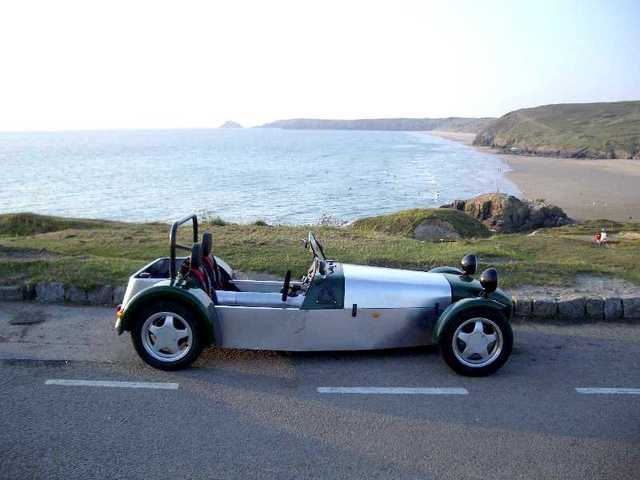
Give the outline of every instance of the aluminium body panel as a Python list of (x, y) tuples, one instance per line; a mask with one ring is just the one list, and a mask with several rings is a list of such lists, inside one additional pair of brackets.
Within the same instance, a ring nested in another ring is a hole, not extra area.
[(435, 273), (356, 265), (342, 264), (345, 280), (345, 295), (344, 304), (345, 308), (350, 307), (355, 304), (360, 308), (387, 308), (391, 309), (414, 308), (437, 308), (442, 312), (451, 302), (451, 285), (443, 274)]
[(217, 345), (226, 348), (295, 351), (365, 350), (416, 346), (432, 344), (432, 329), (438, 313), (429, 308), (385, 309), (358, 309), (354, 318), (351, 309), (302, 310), (295, 308), (278, 308), (217, 305), (214, 329)]
[(136, 294), (153, 286), (166, 279), (161, 278), (140, 278), (135, 276), (130, 276), (127, 286), (123, 300), (122, 305), (126, 306), (129, 302)]
[(242, 291), (234, 291), (216, 290), (216, 295), (218, 303), (222, 306), (270, 307), (279, 308), (300, 308), (304, 300), (304, 295), (290, 296), (284, 302), (282, 299), (282, 294), (278, 292)]

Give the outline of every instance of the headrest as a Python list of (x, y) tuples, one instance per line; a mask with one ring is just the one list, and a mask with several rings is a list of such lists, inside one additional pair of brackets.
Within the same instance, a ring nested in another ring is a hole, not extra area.
[(192, 247), (190, 260), (192, 269), (197, 269), (201, 266), (202, 262), (202, 247), (200, 243), (194, 243)]
[(213, 241), (212, 234), (209, 232), (204, 232), (202, 236), (202, 255), (203, 257), (207, 257), (211, 254)]

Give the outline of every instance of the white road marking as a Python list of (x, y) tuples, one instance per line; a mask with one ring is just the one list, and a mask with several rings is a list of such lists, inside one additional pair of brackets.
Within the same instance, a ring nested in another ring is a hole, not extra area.
[(336, 394), (382, 394), (405, 395), (467, 395), (468, 391), (464, 388), (448, 388), (444, 387), (422, 388), (396, 387), (317, 387), (317, 393)]
[(177, 390), (180, 384), (176, 383), (141, 382), (111, 381), (74, 380), (63, 379), (50, 379), (45, 381), (45, 385), (75, 386), (94, 387), (130, 388), (143, 389), (154, 389)]
[(580, 394), (598, 394), (621, 395), (640, 395), (640, 388), (575, 388), (576, 392)]

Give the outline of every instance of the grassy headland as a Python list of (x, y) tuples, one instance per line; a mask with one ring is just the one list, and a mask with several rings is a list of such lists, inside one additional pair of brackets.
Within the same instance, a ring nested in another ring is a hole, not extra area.
[[(500, 270), (502, 286), (511, 287), (523, 284), (568, 285), (578, 273), (610, 275), (640, 284), (640, 272), (636, 267), (640, 252), (640, 237), (638, 225), (596, 220), (579, 225), (539, 231), (535, 236), (521, 234), (495, 235), (488, 238), (467, 238), (453, 242), (431, 243), (408, 238), (408, 225), (415, 220), (415, 215), (403, 213), (360, 221), (348, 227), (308, 226), (202, 225), (214, 234), (214, 252), (239, 271), (267, 272), (282, 275), (290, 268), (297, 277), (305, 272), (310, 261), (309, 254), (301, 248), (300, 241), (312, 228), (323, 241), (327, 255), (344, 262), (423, 270), (440, 265), (457, 265), (464, 253), (473, 252), (479, 255), (482, 269), (493, 264)], [(151, 260), (168, 254), (167, 225), (156, 223), (147, 224), (68, 219), (28, 214), (0, 215), (0, 286), (45, 281), (57, 281), (86, 288), (104, 284), (123, 285), (130, 274)], [(597, 246), (590, 242), (591, 234), (604, 224), (616, 242), (606, 248)], [(397, 219), (404, 217), (405, 226), (397, 228)], [(189, 243), (185, 229), (183, 242)]]
[(474, 218), (457, 210), (449, 209), (411, 209), (390, 214), (365, 218), (355, 221), (351, 227), (355, 230), (362, 231), (377, 232), (395, 236), (413, 237), (416, 229), (423, 221), (435, 220), (448, 223), (462, 238), (484, 238), (490, 236), (490, 231), (486, 226)]
[(478, 133), (474, 141), (475, 145), (503, 149), (508, 153), (517, 153), (535, 155), (580, 158), (640, 158), (640, 101), (574, 104), (555, 104), (517, 110), (509, 113), (492, 122)]

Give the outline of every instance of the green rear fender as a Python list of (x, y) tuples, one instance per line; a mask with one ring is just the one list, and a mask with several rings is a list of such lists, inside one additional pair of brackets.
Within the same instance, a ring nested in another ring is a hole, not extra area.
[(184, 288), (167, 285), (161, 285), (148, 288), (135, 295), (127, 304), (124, 310), (120, 324), (118, 329), (120, 334), (123, 331), (130, 331), (137, 314), (143, 308), (157, 301), (172, 301), (181, 303), (192, 310), (204, 327), (205, 339), (208, 344), (214, 343), (214, 333), (215, 305), (212, 303), (207, 307), (194, 295)]
[(511, 315), (511, 306), (500, 303), (490, 298), (482, 297), (464, 298), (448, 306), (442, 313), (436, 322), (433, 331), (433, 337), (434, 343), (439, 343), (441, 335), (447, 323), (455, 318), (462, 312), (471, 309), (490, 309), (501, 313), (508, 319)]

